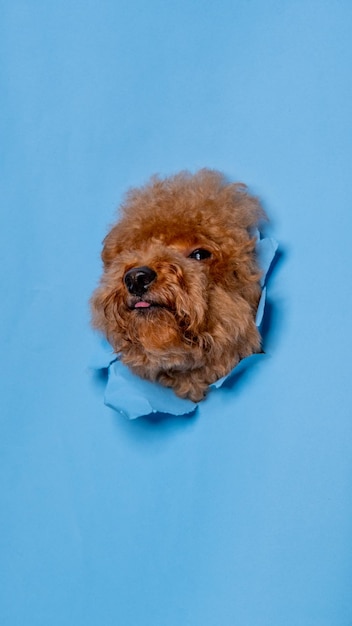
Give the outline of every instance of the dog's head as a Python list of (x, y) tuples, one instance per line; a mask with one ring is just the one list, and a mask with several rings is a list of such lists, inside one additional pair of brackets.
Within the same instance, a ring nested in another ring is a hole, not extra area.
[(228, 183), (218, 171), (202, 170), (194, 175), (185, 172), (166, 179), (153, 178), (145, 187), (129, 191), (122, 207), (122, 218), (110, 231), (105, 239), (102, 255), (104, 270), (100, 285), (92, 296), (93, 324), (105, 333), (116, 352), (120, 352), (124, 361), (137, 368), (170, 366), (188, 369), (200, 364), (205, 357), (219, 359), (225, 348), (246, 355), (245, 341), (251, 342), (250, 353), (258, 346), (258, 338), (254, 323), (255, 313), (260, 293), (258, 269), (255, 256), (255, 239), (253, 228), (264, 215), (257, 200), (248, 194), (244, 185)]

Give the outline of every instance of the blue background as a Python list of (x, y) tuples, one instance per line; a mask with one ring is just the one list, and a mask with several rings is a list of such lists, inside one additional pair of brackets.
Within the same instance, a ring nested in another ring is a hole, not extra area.
[[(1, 265), (1, 625), (38, 626), (347, 626), (352, 623), (351, 370), (351, 130), (352, 4), (347, 0), (188, 1), (6, 0), (1, 5), (2, 176), (0, 245)], [(89, 326), (88, 300), (100, 273), (99, 247), (125, 188), (143, 183), (154, 171), (163, 174), (205, 166), (219, 168), (232, 178), (245, 181), (263, 199), (283, 254), (269, 285), (269, 297), (273, 305), (267, 344), (268, 357), (240, 380), (235, 395), (225, 391), (211, 395), (194, 419), (174, 418), (154, 423), (144, 419), (130, 422), (103, 405), (103, 390), (88, 369), (94, 342)]]

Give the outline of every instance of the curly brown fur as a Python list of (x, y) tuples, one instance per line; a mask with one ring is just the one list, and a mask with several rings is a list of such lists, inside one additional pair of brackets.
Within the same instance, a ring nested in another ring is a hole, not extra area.
[(122, 206), (122, 218), (110, 231), (105, 239), (102, 255), (104, 270), (101, 281), (92, 298), (93, 326), (103, 332), (124, 363), (140, 376), (173, 388), (178, 396), (196, 401), (203, 399), (209, 385), (228, 373), (243, 358), (260, 350), (260, 336), (254, 320), (261, 291), (259, 282), (260, 274), (255, 255), (256, 238), (252, 230), (265, 216), (256, 198), (248, 194), (245, 186), (239, 183), (228, 183), (222, 174), (216, 171), (204, 169), (193, 175), (187, 172), (163, 179), (154, 176), (146, 186), (129, 191)]

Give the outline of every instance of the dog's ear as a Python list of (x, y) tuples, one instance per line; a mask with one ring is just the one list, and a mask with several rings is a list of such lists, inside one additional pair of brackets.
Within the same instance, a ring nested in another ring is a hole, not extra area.
[(119, 226), (117, 225), (110, 230), (108, 234), (105, 238), (103, 242), (103, 249), (101, 255), (105, 268), (106, 266), (107, 268), (121, 251), (121, 246), (119, 234)]
[(233, 183), (224, 188), (224, 192), (228, 194), (228, 197), (232, 206), (231, 219), (233, 220), (234, 226), (240, 226), (250, 232), (262, 223), (267, 221), (267, 217), (263, 208), (258, 198), (248, 193), (248, 187), (242, 183)]
[(189, 186), (194, 185), (194, 190), (198, 189), (203, 201), (210, 201), (209, 209), (212, 205), (214, 210), (218, 215), (220, 220), (223, 220), (224, 225), (235, 233), (240, 229), (247, 230), (250, 235), (253, 228), (258, 227), (261, 222), (265, 222), (267, 218), (258, 198), (250, 194), (246, 185), (241, 182), (231, 182), (220, 172), (216, 170), (202, 169), (193, 176), (190, 180)]

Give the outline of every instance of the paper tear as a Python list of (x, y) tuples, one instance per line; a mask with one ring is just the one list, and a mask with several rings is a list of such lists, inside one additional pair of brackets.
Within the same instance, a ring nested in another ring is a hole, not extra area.
[(193, 412), (196, 408), (196, 404), (189, 400), (182, 399), (175, 395), (172, 389), (140, 378), (133, 374), (122, 362), (117, 360), (112, 363), (109, 368), (109, 376), (104, 399), (105, 404), (114, 409), (118, 407), (118, 410), (122, 412), (130, 419), (136, 419), (137, 417), (149, 415), (153, 413), (160, 413), (176, 415), (184, 415)]
[[(108, 377), (104, 399), (106, 405), (124, 415), (131, 420), (155, 413), (178, 416), (190, 414), (197, 409), (198, 404), (186, 399), (179, 398), (172, 389), (143, 379), (135, 375), (128, 367), (123, 364), (108, 342), (99, 335), (98, 345), (91, 364), (92, 369), (99, 370), (108, 369)], [(278, 243), (272, 238), (261, 238), (258, 231), (258, 240), (256, 248), (260, 266), (263, 271), (261, 282), (263, 288), (256, 315), (256, 325), (260, 327), (264, 314), (266, 295), (266, 276), (277, 251)], [(254, 363), (265, 355), (260, 353), (252, 355), (242, 360), (229, 374), (212, 384), (210, 388), (216, 390), (220, 389), (224, 382), (240, 374)]]

